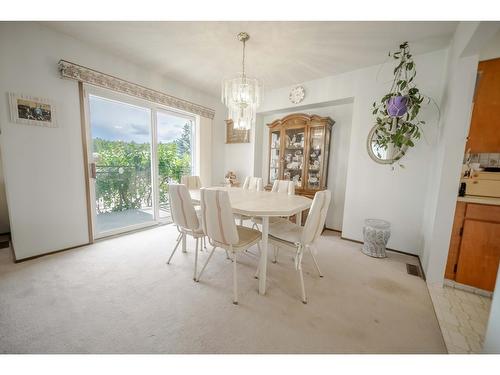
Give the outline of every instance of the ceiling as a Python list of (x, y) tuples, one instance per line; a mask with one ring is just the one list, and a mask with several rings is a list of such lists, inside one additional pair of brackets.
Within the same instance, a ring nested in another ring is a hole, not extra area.
[(189, 22), (172, 21), (168, 22), (43, 22), (51, 28), (103, 49), (143, 67), (213, 95), (219, 95), (221, 80), (241, 71), (241, 44), (236, 38), (237, 32), (246, 31), (251, 35), (246, 49), (248, 74), (262, 79), (266, 89), (272, 89), (357, 69), (386, 61), (388, 51), (396, 48), (403, 41), (409, 41), (414, 54), (429, 52), (447, 46), (457, 26), (456, 22), (339, 22), (333, 21), (313, 22)]

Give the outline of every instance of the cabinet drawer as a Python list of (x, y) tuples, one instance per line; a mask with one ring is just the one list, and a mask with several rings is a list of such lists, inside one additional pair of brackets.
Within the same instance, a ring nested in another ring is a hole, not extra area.
[(467, 219), (472, 219), (485, 221), (496, 222), (500, 222), (500, 206), (489, 205), (477, 204), (472, 204), (467, 204), (466, 215), (465, 215)]

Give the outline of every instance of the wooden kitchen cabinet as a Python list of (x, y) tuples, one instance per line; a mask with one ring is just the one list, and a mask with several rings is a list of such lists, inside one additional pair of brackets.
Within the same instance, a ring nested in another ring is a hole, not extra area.
[(462, 236), (461, 233), (467, 204), (464, 202), (457, 202), (455, 213), (455, 217), (451, 235), (448, 258), (447, 264), (445, 272), (445, 278), (452, 280), (455, 280), (457, 264), (458, 264), (458, 258)]
[(485, 290), (493, 291), (496, 280), (500, 255), (500, 222), (491, 222), (465, 219), (456, 276), (456, 281), (462, 284), (469, 285)]
[(456, 282), (489, 291), (493, 291), (495, 285), (500, 257), (500, 206), (461, 202), (457, 202), (457, 207), (455, 213), (455, 221), (453, 227), (445, 277), (456, 281)]
[(495, 153), (500, 151), (500, 124), (498, 120), (500, 117), (500, 58), (480, 62), (478, 66), (478, 72), (471, 123), (467, 145), (467, 149), (470, 148), (472, 153)]

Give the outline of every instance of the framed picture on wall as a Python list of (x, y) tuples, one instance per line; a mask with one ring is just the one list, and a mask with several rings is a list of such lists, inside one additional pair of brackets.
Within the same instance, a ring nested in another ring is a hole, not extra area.
[(16, 123), (46, 127), (57, 127), (56, 122), (56, 110), (53, 102), (47, 99), (19, 94), (13, 93), (9, 93), (9, 99), (11, 115), (11, 121)]
[(229, 119), (230, 120), (226, 120), (226, 143), (230, 144), (231, 143), (250, 143), (250, 130), (248, 130), (234, 129), (233, 122), (233, 121)]

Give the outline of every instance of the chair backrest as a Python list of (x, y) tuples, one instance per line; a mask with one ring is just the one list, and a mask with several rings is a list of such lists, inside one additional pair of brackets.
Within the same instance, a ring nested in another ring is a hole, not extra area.
[(181, 177), (181, 183), (182, 185), (186, 185), (188, 189), (199, 189), (202, 187), (201, 180), (199, 176), (192, 176), (184, 175), (182, 176)]
[(263, 187), (262, 178), (247, 176), (242, 187), (244, 189), (254, 191), (263, 191)]
[(188, 190), (186, 186), (181, 184), (169, 184), (169, 196), (172, 219), (175, 225), (190, 230), (195, 230), (199, 228), (200, 224)]
[(305, 245), (309, 244), (315, 241), (321, 234), (325, 224), (327, 212), (328, 210), (331, 198), (331, 192), (327, 190), (316, 192), (303, 229), (302, 234), (301, 242)]
[(239, 242), (239, 238), (229, 198), (229, 192), (215, 188), (203, 188), (200, 190), (201, 196), (202, 224), (204, 233), (215, 242), (226, 245), (234, 245)]
[(274, 192), (282, 193), (292, 195), (296, 194), (295, 193), (295, 184), (293, 181), (285, 180), (275, 180), (271, 191)]

